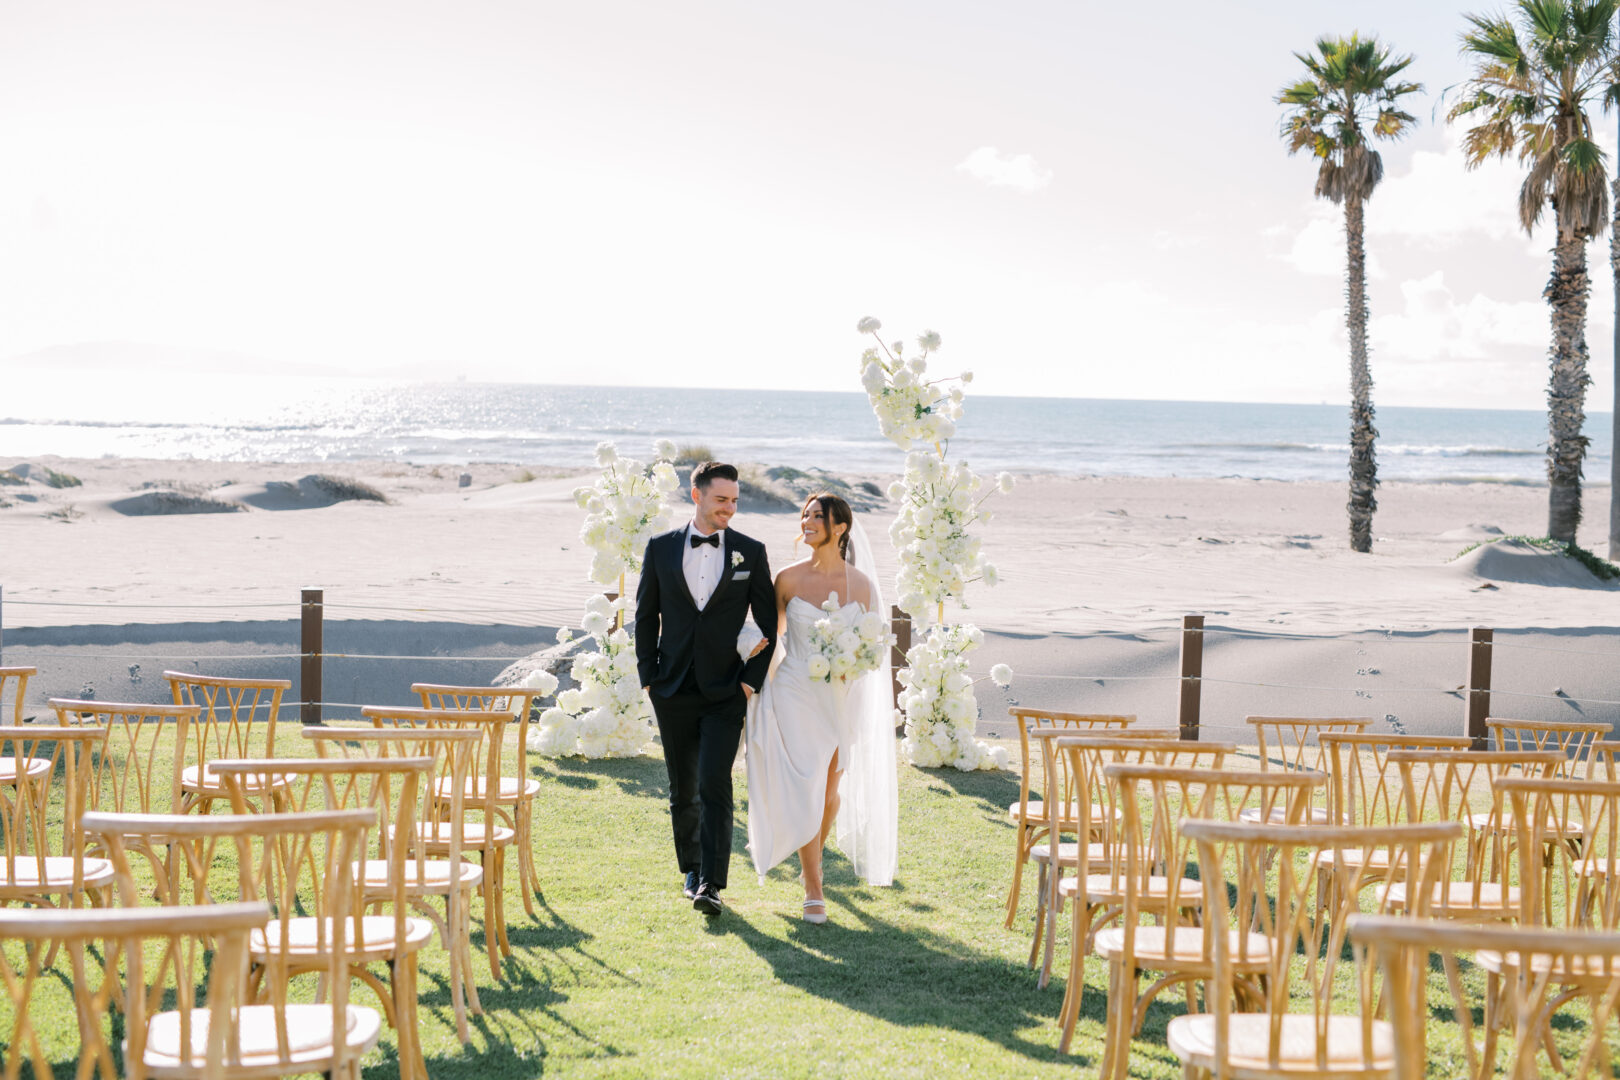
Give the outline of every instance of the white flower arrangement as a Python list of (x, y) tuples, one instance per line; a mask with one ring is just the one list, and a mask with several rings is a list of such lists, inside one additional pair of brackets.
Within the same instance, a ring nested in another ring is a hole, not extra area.
[(650, 736), (651, 705), (640, 684), (633, 640), (624, 628), (610, 629), (614, 615), (629, 606), (626, 597), (611, 601), (603, 594), (587, 600), (583, 627), (596, 641), (597, 651), (576, 655), (570, 673), (578, 686), (558, 694), (555, 706), (541, 712), (534, 747), (540, 753), (553, 756), (620, 757), (640, 755)]
[(732, 551), (730, 559), (731, 565), (734, 570), (742, 565), (746, 559), (740, 551)]
[(877, 612), (858, 613), (842, 611), (835, 592), (821, 607), (827, 614), (812, 625), (809, 636), (810, 653), (807, 663), (809, 676), (814, 680), (831, 683), (834, 679), (845, 684), (879, 668), (895, 640), (883, 615)]
[(594, 553), (589, 578), (598, 584), (612, 584), (628, 573), (639, 572), (641, 558), (649, 539), (673, 526), (675, 511), (666, 498), (679, 487), (679, 479), (670, 460), (676, 451), (666, 439), (655, 446), (656, 460), (650, 464), (619, 456), (612, 442), (598, 443), (595, 459), (604, 471), (593, 485), (580, 487), (573, 492), (577, 505), (588, 512), (580, 532), (581, 541)]
[[(902, 687), (900, 706), (905, 718), (905, 737), (903, 747), (911, 763), (921, 767), (952, 767), (965, 771), (1006, 768), (1009, 757), (1006, 748), (989, 745), (975, 738), (975, 725), (979, 712), (965, 655), (983, 643), (983, 632), (970, 625), (935, 627), (925, 640), (907, 653), (907, 667), (898, 674)], [(1010, 682), (1011, 673), (1009, 668), (1003, 672)]]
[[(887, 346), (879, 338), (879, 347), (868, 349), (862, 356), (862, 381), (884, 436), (905, 451), (916, 445), (939, 444), (953, 436), (962, 413), (962, 395), (959, 388), (948, 387), (952, 379), (927, 381), (927, 355), (940, 347), (940, 336), (929, 330), (917, 340), (922, 354), (907, 360), (902, 359), (904, 343), (899, 341)], [(875, 336), (882, 324), (868, 316), (857, 323), (857, 331)]]
[(948, 598), (963, 602), (967, 584), (979, 581), (992, 588), (1000, 579), (997, 569), (982, 553), (980, 540), (968, 531), (988, 513), (980, 507), (992, 492), (984, 491), (985, 483), (964, 464), (951, 464), (932, 454), (917, 451), (908, 455), (905, 478), (892, 490), (900, 509), (890, 528), (890, 538), (900, 553), (896, 581), (898, 606), (925, 627)]

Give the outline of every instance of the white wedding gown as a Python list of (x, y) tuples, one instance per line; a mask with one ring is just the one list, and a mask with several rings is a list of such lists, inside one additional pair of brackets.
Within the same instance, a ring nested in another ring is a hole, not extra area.
[[(746, 760), (749, 850), (761, 882), (769, 870), (818, 836), (824, 812), (828, 767), (836, 750), (841, 768), (838, 843), (861, 877), (873, 885), (891, 885), (897, 862), (897, 791), (892, 714), (871, 695), (888, 693), (887, 679), (879, 686), (879, 673), (868, 673), (847, 686), (812, 679), (808, 674), (809, 633), (823, 611), (799, 596), (788, 602), (782, 655), (748, 715)], [(853, 601), (843, 609), (865, 610)]]

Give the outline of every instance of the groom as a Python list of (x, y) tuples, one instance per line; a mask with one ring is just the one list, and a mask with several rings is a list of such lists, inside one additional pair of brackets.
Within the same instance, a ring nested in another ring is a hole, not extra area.
[[(635, 638), (640, 681), (650, 696), (660, 732), (670, 784), (670, 804), (676, 853), (685, 895), (707, 916), (720, 915), (731, 850), (733, 805), (732, 774), (749, 698), (763, 686), (778, 628), (775, 596), (764, 544), (726, 528), (739, 503), (738, 470), (727, 464), (706, 461), (692, 472), (693, 519), (688, 526), (654, 537), (646, 547), (637, 596)], [(749, 612), (767, 640), (745, 664), (738, 655), (738, 637)]]

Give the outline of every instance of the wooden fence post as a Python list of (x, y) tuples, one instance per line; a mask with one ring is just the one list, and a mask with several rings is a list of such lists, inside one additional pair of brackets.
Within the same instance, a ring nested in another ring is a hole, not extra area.
[(1476, 627), (1471, 630), (1465, 713), (1466, 733), (1473, 741), (1472, 749), (1482, 751), (1488, 749), (1488, 735), (1486, 720), (1490, 713), (1490, 701), (1493, 629)]
[(322, 589), (306, 588), (301, 591), (301, 657), (300, 680), (301, 722), (305, 725), (322, 725), (323, 675), (323, 613), (324, 601)]
[(891, 631), (897, 640), (891, 651), (891, 667), (893, 679), (892, 689), (894, 702), (897, 708), (902, 687), (897, 673), (906, 665), (905, 657), (912, 645), (912, 631), (910, 618), (897, 606), (891, 606)]
[(1183, 740), (1198, 740), (1200, 721), (1204, 615), (1184, 615), (1181, 643), (1179, 698), (1179, 737)]

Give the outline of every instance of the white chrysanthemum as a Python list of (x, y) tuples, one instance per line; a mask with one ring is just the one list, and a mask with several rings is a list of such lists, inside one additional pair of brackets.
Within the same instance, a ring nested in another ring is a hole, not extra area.
[(600, 634), (606, 631), (609, 623), (606, 615), (600, 612), (591, 611), (587, 613), (582, 622), (582, 626), (585, 632), (592, 635)]
[(1003, 494), (1009, 494), (1013, 491), (1015, 484), (1015, 477), (1009, 472), (1004, 471), (998, 474), (996, 483), (999, 491)]
[(589, 613), (607, 615), (613, 611), (613, 602), (604, 594), (596, 594), (587, 599), (584, 609)]
[(918, 339), (918, 343), (921, 348), (928, 351), (937, 350), (941, 347), (941, 339), (940, 335), (937, 331), (929, 330), (923, 333)]
[(573, 632), (571, 628), (567, 627), (560, 627), (556, 634), (556, 641), (560, 644), (565, 644), (572, 640)]
[(595, 449), (595, 460), (598, 466), (606, 468), (614, 464), (618, 457), (615, 445), (610, 441), (603, 441), (598, 443)]
[(857, 324), (856, 328), (858, 333), (863, 334), (867, 334), (874, 333), (880, 329), (882, 324), (879, 320), (873, 317), (868, 316), (860, 319)]
[(558, 678), (548, 670), (541, 668), (531, 672), (524, 680), (522, 685), (527, 688), (538, 690), (542, 697), (549, 696), (554, 693), (558, 685)]
[(1010, 685), (1013, 675), (1012, 669), (1006, 663), (999, 663), (992, 666), (989, 673), (992, 681), (997, 685), (1004, 688)]
[(970, 384), (973, 380), (973, 371), (964, 371), (960, 377), (961, 382), (965, 384)]
[(981, 568), (981, 577), (984, 584), (988, 587), (996, 587), (999, 582), (999, 572), (996, 566), (992, 564), (986, 563)]
[(666, 462), (673, 461), (677, 454), (677, 448), (673, 441), (666, 439), (658, 439), (653, 446), (656, 459)]

